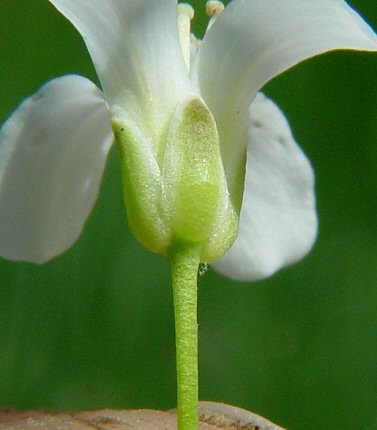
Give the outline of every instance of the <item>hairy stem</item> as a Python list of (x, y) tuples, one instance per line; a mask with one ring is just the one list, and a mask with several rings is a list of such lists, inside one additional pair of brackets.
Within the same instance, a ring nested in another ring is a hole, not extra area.
[(178, 430), (198, 430), (198, 336), (197, 313), (197, 274), (199, 262), (199, 251), (195, 246), (183, 244), (176, 248), (170, 254), (174, 300), (176, 340), (177, 384), (178, 425)]

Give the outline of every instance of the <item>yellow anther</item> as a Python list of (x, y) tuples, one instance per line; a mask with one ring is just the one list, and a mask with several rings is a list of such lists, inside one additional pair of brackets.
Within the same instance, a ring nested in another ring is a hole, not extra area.
[(211, 0), (206, 2), (206, 11), (207, 15), (211, 17), (220, 15), (223, 11), (225, 7), (223, 3), (220, 1), (215, 0)]
[(194, 11), (193, 7), (189, 4), (185, 3), (182, 3), (178, 4), (178, 14), (180, 15), (184, 15), (188, 16), (190, 21), (194, 18)]

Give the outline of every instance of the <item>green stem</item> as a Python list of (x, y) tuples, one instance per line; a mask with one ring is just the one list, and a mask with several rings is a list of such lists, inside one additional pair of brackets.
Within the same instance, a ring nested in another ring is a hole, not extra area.
[(178, 421), (178, 430), (198, 430), (198, 336), (197, 313), (197, 276), (198, 266), (200, 261), (198, 248), (189, 245), (183, 245), (174, 249), (170, 254), (174, 300), (176, 339), (177, 393)]

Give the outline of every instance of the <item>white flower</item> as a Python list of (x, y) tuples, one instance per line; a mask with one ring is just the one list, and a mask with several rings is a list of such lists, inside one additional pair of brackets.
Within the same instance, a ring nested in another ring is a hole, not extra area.
[[(101, 82), (103, 93), (88, 80), (78, 76), (67, 76), (50, 81), (33, 96), (22, 103), (0, 130), (0, 255), (10, 259), (43, 262), (65, 251), (77, 238), (95, 202), (107, 155), (114, 138), (112, 126), (119, 139), (134, 142), (130, 153), (123, 153), (123, 163), (131, 163), (126, 169), (126, 197), (131, 227), (140, 241), (153, 250), (165, 252), (173, 235), (197, 235), (203, 243), (203, 261), (219, 257), (232, 242), (238, 214), (241, 208), (238, 238), (230, 249), (215, 265), (220, 272), (241, 280), (262, 278), (303, 257), (310, 249), (316, 237), (317, 223), (315, 208), (313, 173), (309, 163), (293, 139), (288, 124), (277, 106), (258, 92), (266, 82), (301, 61), (333, 49), (377, 50), (377, 35), (343, 0), (233, 0), (220, 15), (221, 4), (212, 2), (207, 7), (214, 15), (203, 41), (190, 43), (190, 8), (181, 4), (177, 15), (177, 0), (50, 0), (74, 25), (84, 38)], [(190, 194), (190, 169), (199, 170), (202, 148), (194, 144), (189, 155), (181, 141), (177, 156), (174, 140), (169, 139), (172, 129), (179, 135), (186, 115), (199, 113), (200, 118), (192, 131), (183, 130), (198, 137), (203, 123), (210, 142), (203, 168), (209, 178), (203, 195), (199, 189), (197, 205), (191, 195), (186, 214), (176, 208), (185, 202), (184, 195), (177, 195), (173, 185)], [(207, 206), (203, 196), (212, 186), (217, 197)], [(199, 222), (207, 225), (200, 231)]]

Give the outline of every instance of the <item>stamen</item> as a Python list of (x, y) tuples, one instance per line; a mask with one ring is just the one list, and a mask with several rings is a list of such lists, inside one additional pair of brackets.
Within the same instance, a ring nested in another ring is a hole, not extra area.
[(191, 31), (191, 21), (194, 17), (194, 10), (191, 5), (184, 3), (179, 3), (178, 6), (178, 25), (179, 39), (181, 48), (186, 66), (189, 72), (190, 68)]
[(220, 1), (215, 0), (211, 0), (206, 2), (206, 11), (207, 15), (211, 17), (215, 15), (220, 15), (223, 11), (225, 7), (223, 3)]
[(217, 19), (221, 14), (225, 8), (224, 4), (220, 1), (216, 0), (211, 0), (206, 2), (206, 11), (207, 15), (211, 17), (210, 19), (207, 27), (207, 31), (210, 29)]

